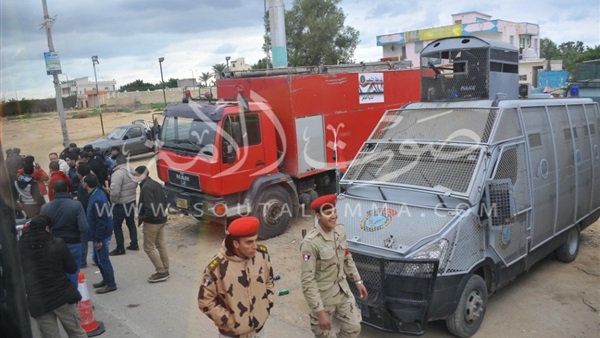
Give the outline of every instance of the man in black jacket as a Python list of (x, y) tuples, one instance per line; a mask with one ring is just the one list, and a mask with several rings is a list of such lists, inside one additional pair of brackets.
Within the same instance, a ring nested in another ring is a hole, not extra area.
[(164, 228), (167, 221), (167, 210), (168, 208), (167, 199), (161, 184), (151, 179), (148, 175), (148, 169), (144, 166), (140, 166), (135, 169), (136, 182), (139, 182), (140, 190), (138, 223), (143, 226), (144, 250), (149, 257), (155, 268), (156, 272), (147, 279), (151, 283), (162, 282), (169, 278), (169, 261), (164, 234)]
[(71, 199), (71, 195), (67, 192), (68, 186), (65, 181), (59, 180), (54, 182), (53, 186), (48, 188), (53, 190), (55, 195), (53, 200), (42, 207), (41, 214), (49, 217), (53, 236), (63, 239), (70, 251), (78, 267), (76, 272), (68, 275), (69, 279), (76, 285), (78, 284), (77, 278), (81, 264), (82, 252), (81, 244), (83, 236), (87, 234), (88, 230), (87, 218), (81, 203)]
[(57, 317), (70, 338), (83, 338), (88, 337), (81, 325), (81, 319), (76, 303), (82, 299), (76, 287), (67, 277), (67, 273), (74, 273), (78, 268), (69, 250), (61, 238), (54, 238), (49, 232), (49, 220), (47, 216), (40, 215), (33, 218), (30, 222), (28, 228), (20, 238), (19, 245), (26, 288), (28, 304), (31, 316), (36, 320), (43, 337), (60, 337)]

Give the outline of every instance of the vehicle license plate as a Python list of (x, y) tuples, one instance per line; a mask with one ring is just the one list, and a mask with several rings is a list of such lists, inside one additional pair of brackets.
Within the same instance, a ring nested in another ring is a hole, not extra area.
[(180, 208), (184, 209), (188, 209), (188, 200), (186, 199), (181, 198), (177, 198), (176, 203), (177, 207)]

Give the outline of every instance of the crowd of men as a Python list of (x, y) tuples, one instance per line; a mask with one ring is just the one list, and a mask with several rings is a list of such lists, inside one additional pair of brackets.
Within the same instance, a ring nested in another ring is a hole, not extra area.
[[(150, 178), (146, 166), (140, 166), (133, 170), (128, 164), (127, 158), (118, 147), (112, 147), (110, 156), (104, 156), (88, 144), (80, 151), (73, 142), (59, 154), (53, 152), (48, 155), (49, 163), (47, 173), (32, 155), (23, 156), (19, 148), (7, 149), (6, 154), (6, 165), (13, 192), (16, 218), (27, 219), (29, 226), (23, 233), (19, 242), (30, 311), (44, 337), (54, 337), (58, 331), (57, 320), (61, 323), (70, 336), (81, 337), (81, 321), (75, 305), (81, 298), (77, 291), (79, 270), (87, 267), (88, 243), (92, 242), (92, 263), (99, 269), (102, 279), (93, 285), (98, 295), (118, 290), (110, 257), (126, 254), (126, 250), (139, 251), (137, 231), (137, 226), (143, 226), (144, 249), (156, 271), (147, 280), (152, 283), (161, 282), (169, 278), (169, 263), (164, 234), (164, 229), (167, 219), (167, 202), (161, 185)], [(126, 247), (122, 227), (124, 221), (129, 231), (130, 245)], [(109, 252), (113, 231), (116, 239), (116, 248)], [(140, 198), (136, 207), (136, 193), (139, 184)]]
[[(112, 149), (110, 157), (105, 158), (91, 147), (86, 145), (80, 153), (73, 143), (60, 154), (49, 153), (49, 176), (35, 161), (34, 156), (21, 156), (19, 148), (7, 150), (7, 164), (16, 195), (18, 211), (24, 213), (23, 217), (31, 218), (30, 229), (23, 234), (19, 241), (31, 314), (37, 322), (44, 336), (53, 336), (57, 331), (58, 319), (71, 337), (83, 337), (80, 317), (74, 305), (82, 298), (76, 290), (78, 270), (86, 267), (88, 240), (93, 244), (92, 260), (101, 272), (102, 280), (92, 285), (99, 295), (117, 290), (115, 275), (109, 256), (125, 255), (126, 250), (139, 251), (135, 218), (137, 210), (138, 226), (143, 225), (143, 247), (155, 269), (148, 282), (162, 282), (169, 278), (169, 261), (164, 231), (168, 204), (161, 184), (151, 179), (145, 166), (139, 166), (133, 171), (117, 147)], [(248, 216), (231, 221), (220, 251), (210, 262), (204, 271), (198, 295), (198, 306), (219, 328), (219, 337), (257, 338), (265, 336), (264, 326), (274, 305), (274, 277), (267, 248), (257, 243), (259, 219)], [(310, 309), (310, 326), (315, 337), (359, 337), (361, 315), (347, 280), (355, 284), (359, 297), (366, 299), (368, 294), (348, 249), (344, 226), (337, 223), (336, 195), (327, 195), (316, 199), (310, 206), (315, 212), (317, 222), (304, 238), (300, 247), (301, 284), (303, 292)], [(125, 247), (122, 225), (124, 221), (130, 233), (130, 245)], [(115, 234), (116, 248), (109, 252), (113, 229)], [(340, 332), (333, 332), (333, 319), (339, 321)], [(139, 202), (136, 208), (136, 188), (140, 186)]]

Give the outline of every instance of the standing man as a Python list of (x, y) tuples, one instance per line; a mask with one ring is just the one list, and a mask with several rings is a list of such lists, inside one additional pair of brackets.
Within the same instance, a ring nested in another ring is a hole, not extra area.
[(49, 158), (50, 162), (58, 162), (60, 170), (66, 175), (68, 175), (69, 167), (67, 163), (64, 158), (59, 158), (57, 153), (55, 152), (53, 152), (49, 154)]
[(73, 186), (67, 175), (60, 170), (58, 162), (50, 162), (49, 165), (50, 178), (48, 186), (48, 193), (49, 201), (52, 201), (54, 198), (54, 192), (52, 188), (55, 183), (59, 181), (65, 182), (67, 185), (67, 192), (73, 192)]
[(68, 173), (67, 175), (73, 186), (72, 196), (76, 198), (79, 187), (79, 178), (77, 172), (77, 156), (73, 153), (70, 152), (65, 155), (65, 161), (69, 167)]
[[(82, 206), (87, 218), (87, 210), (89, 198), (89, 195), (83, 185), (83, 180), (86, 175), (90, 174), (89, 166), (84, 162), (78, 162), (77, 169), (77, 174), (79, 182), (76, 199)], [(87, 268), (88, 245), (91, 240), (91, 234), (89, 230), (88, 233), (83, 235), (81, 239), (82, 252), (81, 259), (81, 263), (80, 268)]]
[(49, 189), (53, 191), (54, 200), (44, 205), (41, 210), (41, 214), (49, 217), (53, 236), (62, 238), (72, 255), (77, 265), (77, 270), (74, 274), (69, 274), (68, 277), (77, 287), (78, 283), (77, 279), (81, 262), (81, 257), (82, 251), (81, 244), (81, 240), (88, 231), (88, 225), (85, 213), (82, 206), (79, 202), (72, 200), (70, 195), (67, 190), (67, 185), (65, 181), (60, 180), (55, 182)]
[(87, 338), (86, 333), (82, 327), (80, 314), (77, 308), (77, 302), (81, 300), (81, 296), (78, 291), (77, 286), (70, 282), (66, 275), (74, 273), (77, 269), (76, 263), (64, 242), (61, 238), (54, 237), (50, 234), (49, 219), (45, 216), (39, 215), (30, 220), (28, 228), (19, 239), (19, 248), (27, 295), (27, 300), (30, 313), (37, 323), (43, 337), (60, 337), (57, 318), (61, 323), (69, 338)]
[(231, 338), (235, 337), (252, 338), (265, 337), (264, 326), (274, 302), (274, 280), (268, 252), (265, 246), (257, 244), (259, 220), (254, 217), (243, 217), (233, 221), (228, 228), (229, 233), (224, 240), (220, 251), (205, 269), (198, 296), (199, 309), (212, 320), (218, 328), (220, 338)]
[(349, 287), (347, 277), (356, 285), (362, 299), (366, 299), (368, 295), (367, 290), (361, 279), (348, 248), (345, 227), (337, 224), (336, 195), (327, 195), (318, 198), (311, 203), (310, 208), (314, 210), (318, 223), (304, 238), (301, 245), (302, 262), (301, 267), (301, 280), (303, 292), (311, 311), (310, 316), (311, 329), (316, 337), (330, 337), (332, 333), (332, 317), (339, 321), (341, 327), (337, 337), (358, 337), (361, 330), (360, 322), (362, 318), (354, 297)]
[(109, 248), (113, 227), (113, 220), (110, 213), (110, 206), (107, 197), (102, 191), (98, 189), (98, 180), (95, 175), (89, 174), (83, 178), (83, 185), (89, 195), (87, 214), (87, 218), (94, 247), (92, 258), (100, 270), (103, 279), (100, 282), (93, 284), (97, 294), (102, 294), (114, 291), (117, 289), (112, 265), (109, 258)]
[(117, 245), (115, 249), (109, 254), (113, 256), (125, 254), (124, 237), (122, 227), (124, 219), (129, 231), (130, 240), (130, 244), (126, 249), (137, 251), (139, 250), (137, 238), (137, 231), (135, 221), (135, 204), (137, 185), (133, 178), (134, 176), (132, 169), (128, 166), (125, 156), (118, 156), (116, 159), (116, 166), (113, 171), (111, 178), (110, 191), (110, 199), (113, 206), (114, 228), (114, 232)]
[(153, 283), (165, 281), (170, 277), (169, 272), (169, 261), (164, 234), (164, 228), (167, 221), (167, 199), (161, 184), (155, 181), (148, 176), (148, 169), (144, 166), (140, 166), (135, 169), (136, 179), (140, 187), (140, 195), (138, 204), (139, 208), (138, 223), (143, 226), (143, 230), (144, 250), (149, 257), (155, 268), (156, 272), (148, 278), (148, 282)]
[(103, 156), (97, 152), (95, 150), (92, 145), (89, 144), (84, 146), (84, 156), (88, 157), (87, 163), (89, 167), (91, 172), (93, 172), (98, 179), (98, 187), (104, 191), (108, 190), (108, 167)]
[(21, 211), (25, 212), (27, 218), (32, 218), (40, 214), (41, 207), (45, 204), (45, 200), (40, 191), (38, 181), (37, 183), (33, 176), (34, 172), (34, 163), (26, 162), (14, 182), (14, 186), (18, 194), (18, 204)]

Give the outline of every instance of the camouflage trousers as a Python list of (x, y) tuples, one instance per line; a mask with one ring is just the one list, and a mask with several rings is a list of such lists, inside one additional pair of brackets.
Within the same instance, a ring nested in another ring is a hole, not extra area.
[(340, 330), (337, 334), (332, 331), (334, 330), (322, 330), (319, 325), (318, 319), (314, 313), (310, 314), (311, 329), (316, 338), (354, 338), (358, 337), (361, 331), (361, 327), (360, 323), (362, 319), (360, 311), (356, 304), (354, 296), (346, 298), (344, 302), (333, 305), (325, 305), (325, 310), (330, 317), (332, 324), (335, 319), (340, 323)]

